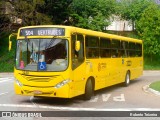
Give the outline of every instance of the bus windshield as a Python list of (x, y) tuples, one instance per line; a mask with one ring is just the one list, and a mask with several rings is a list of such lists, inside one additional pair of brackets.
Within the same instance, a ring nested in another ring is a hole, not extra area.
[(63, 71), (67, 69), (68, 65), (68, 40), (66, 39), (55, 38), (51, 39), (27, 39), (17, 40), (16, 59), (16, 68), (21, 70), (38, 71)]

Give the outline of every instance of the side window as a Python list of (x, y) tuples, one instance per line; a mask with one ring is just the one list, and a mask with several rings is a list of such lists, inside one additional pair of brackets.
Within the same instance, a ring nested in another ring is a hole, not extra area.
[(131, 42), (129, 42), (129, 48), (128, 53), (129, 57), (135, 57), (135, 43)]
[(110, 58), (111, 56), (111, 43), (110, 39), (102, 38), (100, 40), (100, 57), (103, 58)]
[(121, 54), (120, 45), (120, 41), (118, 40), (112, 40), (111, 43), (111, 54), (112, 58), (117, 58), (123, 56)]
[(122, 57), (141, 57), (142, 55), (142, 44), (131, 42), (122, 41), (121, 43)]
[(89, 58), (99, 58), (99, 38), (97, 37), (90, 36), (86, 36), (85, 40), (86, 50), (86, 57)]
[(141, 57), (142, 55), (142, 44), (136, 43), (135, 48), (135, 56), (137, 57)]
[(125, 41), (121, 41), (121, 50), (122, 56), (123, 58), (128, 56), (128, 42)]
[[(71, 48), (72, 52), (71, 55), (72, 53), (72, 69), (74, 70), (75, 69), (83, 63), (84, 59), (84, 39), (83, 35), (79, 34), (72, 34), (71, 37), (71, 46), (72, 50)], [(79, 40), (80, 42), (80, 50), (78, 51), (75, 50), (75, 44), (76, 40)]]

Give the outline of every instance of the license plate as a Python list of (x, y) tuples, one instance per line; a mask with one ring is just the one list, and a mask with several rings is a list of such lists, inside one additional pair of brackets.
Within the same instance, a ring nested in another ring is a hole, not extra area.
[(34, 94), (42, 94), (42, 91), (34, 90), (36, 91), (33, 91)]

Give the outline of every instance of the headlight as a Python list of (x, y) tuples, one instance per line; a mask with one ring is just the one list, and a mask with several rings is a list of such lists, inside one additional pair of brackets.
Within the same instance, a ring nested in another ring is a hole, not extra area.
[(20, 82), (21, 81), (16, 80), (15, 80), (17, 85), (21, 87), (24, 85)]
[(59, 88), (65, 85), (70, 82), (72, 81), (70, 79), (66, 79), (68, 80), (65, 80), (61, 82), (54, 86), (54, 88)]

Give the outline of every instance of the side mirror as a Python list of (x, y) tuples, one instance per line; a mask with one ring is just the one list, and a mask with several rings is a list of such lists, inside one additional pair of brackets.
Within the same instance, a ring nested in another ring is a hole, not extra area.
[(9, 41), (9, 52), (11, 50), (12, 46), (12, 41)]
[(11, 38), (12, 36), (16, 36), (17, 34), (18, 33), (13, 33), (9, 35), (9, 51), (10, 51), (12, 47), (12, 43)]
[(80, 49), (80, 41), (76, 41), (75, 46), (75, 50), (78, 52)]

